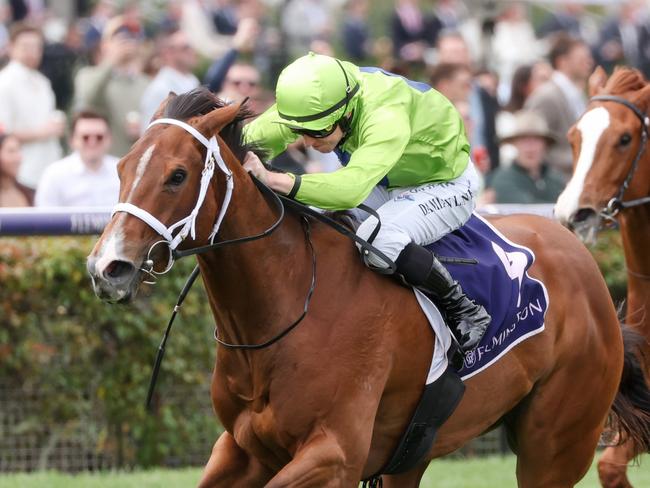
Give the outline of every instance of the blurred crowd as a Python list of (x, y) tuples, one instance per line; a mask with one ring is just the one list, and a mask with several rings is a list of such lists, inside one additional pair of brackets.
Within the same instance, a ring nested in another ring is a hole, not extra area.
[[(485, 178), (481, 203), (554, 203), (571, 174), (572, 154), (565, 134), (587, 106), (586, 83), (597, 63), (609, 71), (621, 64), (635, 67), (650, 77), (650, 6), (648, 0), (600, 1), (593, 7), (584, 2), (540, 2), (436, 0), (400, 0), (377, 2), (366, 0), (174, 0), (152, 2), (61, 0), (0, 0), (0, 207), (39, 206), (112, 206), (118, 198), (117, 162), (144, 131), (156, 109), (169, 92), (184, 93), (203, 83), (226, 100), (249, 98), (250, 107), (258, 114), (273, 103), (273, 89), (279, 72), (287, 63), (310, 50), (381, 68), (433, 86), (453, 102), (464, 119), (472, 150), (472, 159)], [(337, 156), (317, 153), (298, 141), (272, 163), (277, 167), (297, 173), (336, 170)]]

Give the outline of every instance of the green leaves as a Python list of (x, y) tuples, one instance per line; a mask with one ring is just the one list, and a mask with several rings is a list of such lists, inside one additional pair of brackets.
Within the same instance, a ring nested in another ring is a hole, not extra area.
[(627, 291), (627, 277), (623, 250), (621, 236), (619, 232), (610, 230), (599, 233), (596, 245), (590, 249), (600, 268), (615, 303), (619, 303), (625, 299)]
[[(195, 263), (191, 259), (179, 261), (171, 273), (162, 277), (153, 289), (144, 285), (135, 303), (129, 306), (106, 305), (94, 296), (85, 268), (85, 260), (94, 242), (94, 238), (3, 238), (0, 242), (0, 382), (25, 394), (36, 392), (39, 402), (35, 411), (28, 414), (18, 428), (43, 436), (43, 425), (56, 428), (63, 440), (81, 429), (88, 438), (87, 444), (127, 465), (148, 466), (168, 461), (181, 462), (192, 455), (190, 446), (205, 459), (220, 430), (210, 404), (210, 375), (214, 362), (213, 321), (201, 281), (197, 280), (185, 303), (172, 331), (156, 390), (156, 416), (148, 416), (143, 408), (155, 353), (180, 290)], [(17, 436), (19, 432), (4, 432), (5, 436)]]

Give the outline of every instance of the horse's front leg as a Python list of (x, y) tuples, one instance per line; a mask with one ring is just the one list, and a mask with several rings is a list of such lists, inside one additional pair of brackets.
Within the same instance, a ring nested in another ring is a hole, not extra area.
[(274, 474), (239, 447), (232, 436), (228, 432), (224, 432), (218, 439), (215, 444), (198, 486), (199, 488), (238, 487), (248, 488), (255, 487), (262, 487)]
[(326, 432), (321, 432), (318, 436), (303, 444), (294, 457), (265, 487), (270, 488), (349, 487), (358, 486), (363, 466), (364, 459), (351, 453), (345, 453), (341, 445), (333, 434)]

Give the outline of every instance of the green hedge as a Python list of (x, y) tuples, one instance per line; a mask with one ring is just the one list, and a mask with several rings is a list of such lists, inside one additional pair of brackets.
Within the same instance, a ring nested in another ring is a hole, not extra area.
[[(213, 321), (200, 280), (187, 298), (170, 338), (157, 389), (157, 411), (155, 416), (147, 415), (143, 406), (154, 356), (177, 295), (194, 264), (192, 260), (181, 260), (170, 274), (162, 277), (154, 288), (144, 285), (137, 300), (130, 306), (106, 305), (94, 296), (85, 268), (85, 259), (95, 238), (2, 238), (0, 244), (0, 382), (24, 392), (38, 392), (46, 401), (2, 436), (41, 432), (41, 425), (51, 426), (63, 436), (82, 427), (92, 438), (92, 449), (113, 458), (115, 465), (147, 466), (165, 463), (185, 464), (191, 460), (188, 453), (193, 449), (207, 456), (210, 443), (218, 436), (219, 426), (210, 409), (209, 384), (214, 358)], [(625, 292), (625, 278), (619, 235), (608, 232), (594, 251), (616, 300), (623, 299)], [(181, 401), (168, 401), (167, 394), (188, 391), (181, 395)]]
[(623, 303), (625, 299), (627, 291), (627, 279), (624, 255), (620, 233), (615, 231), (609, 230), (599, 234), (597, 245), (591, 251), (595, 258), (601, 270), (614, 301), (617, 306)]
[[(213, 320), (199, 279), (185, 302), (171, 334), (157, 387), (157, 411), (155, 417), (145, 413), (144, 404), (153, 360), (178, 293), (195, 263), (191, 259), (183, 260), (153, 288), (144, 284), (137, 301), (127, 306), (105, 304), (95, 297), (85, 267), (85, 259), (94, 242), (94, 238), (40, 238), (4, 239), (0, 239), (0, 380), (5, 388), (18, 388), (26, 393), (37, 392), (39, 397), (46, 398), (38, 412), (34, 412), (13, 428), (13, 434), (39, 430), (41, 424), (57, 426), (60, 437), (80, 429), (93, 437), (95, 451), (109, 454), (115, 464), (147, 466), (175, 460), (181, 464), (198, 436), (209, 436), (214, 441), (220, 428), (210, 410), (209, 383), (214, 360)], [(203, 394), (189, 394), (180, 402), (165, 402), (165, 392), (191, 392), (199, 389)]]

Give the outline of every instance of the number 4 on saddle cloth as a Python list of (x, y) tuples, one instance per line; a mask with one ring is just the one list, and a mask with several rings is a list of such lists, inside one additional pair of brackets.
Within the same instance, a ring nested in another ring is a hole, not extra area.
[(532, 250), (514, 243), (505, 237), (488, 222), (474, 213), (465, 225), (426, 247), (438, 256), (478, 260), (478, 264), (470, 265), (451, 262), (445, 264), (452, 277), (459, 282), (469, 298), (484, 306), (493, 319), (484, 337), (476, 348), (465, 353), (464, 362), (458, 371), (463, 381), (485, 369), (518, 343), (544, 330), (544, 320), (548, 303), (548, 294), (544, 284), (528, 275), (528, 270), (533, 264), (535, 257)]
[[(462, 382), (486, 369), (516, 345), (544, 330), (544, 320), (548, 305), (548, 294), (544, 284), (528, 275), (528, 270), (536, 258), (531, 250), (510, 241), (479, 215), (473, 214), (465, 225), (427, 247), (438, 256), (478, 260), (477, 264), (445, 262), (445, 266), (455, 280), (459, 281), (467, 296), (485, 307), (492, 318), (489, 328), (477, 347), (465, 353), (462, 364), (455, 367), (449, 364), (448, 354), (452, 345), (452, 337), (439, 311), (425, 294), (415, 288), (416, 296), (436, 335), (436, 341), (430, 368), (422, 396), (409, 425), (391, 459), (380, 472), (386, 474), (406, 472), (424, 457), (433, 444), (437, 430), (451, 415), (462, 398), (464, 387)], [(379, 474), (365, 481), (369, 487), (379, 479)]]

